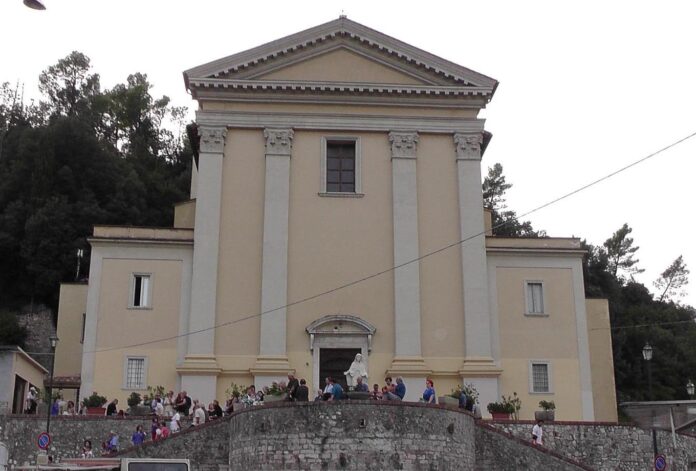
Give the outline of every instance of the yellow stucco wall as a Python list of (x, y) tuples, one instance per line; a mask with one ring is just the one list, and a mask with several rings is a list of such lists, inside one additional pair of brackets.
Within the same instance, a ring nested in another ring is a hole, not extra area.
[[(123, 371), (127, 356), (142, 356), (147, 358), (147, 368), (146, 385), (162, 385), (168, 389), (175, 389), (177, 375), (174, 367), (176, 363), (176, 340), (168, 340), (137, 347), (121, 348), (125, 346), (150, 341), (154, 338), (166, 338), (178, 335), (182, 268), (180, 260), (148, 260), (104, 259), (103, 263), (101, 285), (106, 288), (101, 290), (98, 310), (100, 314), (97, 330), (97, 352), (95, 357), (94, 384), (98, 386), (98, 392), (110, 399), (116, 396), (125, 408), (125, 401), (131, 390), (124, 389)], [(152, 299), (151, 308), (145, 309), (128, 308), (132, 273), (151, 273)], [(87, 396), (92, 391), (83, 391)]]
[(58, 311), (57, 334), (59, 340), (56, 351), (54, 372), (55, 376), (79, 376), (81, 371), (82, 349), (83, 316), (86, 311), (86, 304), (88, 287), (87, 283), (62, 283), (60, 287), (60, 294)]
[(592, 381), (595, 415), (595, 419), (599, 421), (618, 421), (613, 361), (613, 356), (608, 301), (604, 299), (587, 299), (586, 303), (592, 374)]
[[(554, 401), (557, 407), (556, 420), (577, 420), (582, 417), (577, 333), (571, 268), (527, 268), (502, 266), (496, 268), (498, 315), (498, 327), (500, 334), (500, 349), (502, 373), (500, 384), (501, 393), (507, 396), (516, 391), (522, 401), (521, 419), (533, 419), (540, 400)], [(538, 280), (544, 282), (546, 316), (525, 316), (525, 280)], [(550, 361), (550, 393), (532, 393), (530, 382), (530, 360)]]

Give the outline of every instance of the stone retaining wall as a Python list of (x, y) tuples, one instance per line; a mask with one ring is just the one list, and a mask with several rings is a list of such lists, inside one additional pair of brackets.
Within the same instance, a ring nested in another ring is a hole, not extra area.
[[(584, 464), (599, 471), (628, 471), (653, 469), (654, 462), (652, 437), (651, 432), (633, 426), (608, 423), (565, 422), (544, 423), (544, 446), (554, 451)], [(677, 447), (675, 452), (673, 445), (671, 432), (657, 431), (658, 451), (668, 457), (669, 469), (676, 470), (690, 470), (692, 463), (696, 463), (696, 437), (678, 433), (676, 437)], [(530, 421), (509, 422), (505, 421), (490, 421), (489, 424), (523, 440), (531, 440), (531, 430), (534, 422)]]
[(246, 409), (235, 414), (230, 423), (230, 469), (276, 470), (280, 469), (321, 470), (327, 469), (368, 470), (400, 469), (407, 470), (473, 470), (475, 466), (475, 426), (473, 417), (469, 414), (416, 403), (401, 403), (361, 401), (339, 401), (320, 403), (288, 404), (280, 403), (257, 409)]

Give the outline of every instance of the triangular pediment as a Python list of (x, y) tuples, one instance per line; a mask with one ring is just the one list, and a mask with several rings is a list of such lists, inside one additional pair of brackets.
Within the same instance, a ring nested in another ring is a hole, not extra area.
[(267, 72), (263, 72), (252, 78), (256, 80), (291, 81), (334, 82), (368, 83), (414, 85), (433, 85), (433, 81), (388, 64), (350, 48), (340, 46), (327, 51), (283, 66)]
[(406, 93), (416, 95), (469, 95), (490, 99), (497, 85), (495, 80), (419, 49), (341, 16), (341, 18), (237, 54), (190, 69), (184, 73), (187, 86), (193, 93), (203, 89), (260, 90), (366, 93)]

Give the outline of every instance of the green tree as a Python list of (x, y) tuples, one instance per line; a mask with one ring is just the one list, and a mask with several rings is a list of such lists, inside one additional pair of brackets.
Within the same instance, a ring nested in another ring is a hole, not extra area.
[(49, 110), (51, 114), (68, 116), (85, 115), (91, 107), (92, 100), (100, 94), (100, 75), (90, 73), (90, 60), (85, 54), (74, 51), (69, 55), (43, 71), (39, 77), (39, 89), (48, 99)]
[(689, 281), (688, 276), (690, 272), (683, 260), (682, 255), (679, 255), (666, 270), (662, 272), (660, 276), (653, 284), (659, 291), (659, 301), (661, 302), (667, 299), (684, 296), (683, 288), (687, 285)]
[(16, 345), (23, 348), (28, 334), (26, 328), (20, 325), (16, 316), (16, 315), (4, 309), (0, 309), (0, 345)]
[(538, 231), (534, 230), (530, 221), (523, 221), (519, 220), (515, 211), (511, 210), (507, 210), (505, 194), (513, 185), (508, 183), (503, 173), (503, 166), (497, 162), (494, 166), (489, 168), (487, 176), (483, 180), (482, 186), (484, 205), (488, 208), (492, 210), (492, 222), (494, 235), (504, 237), (546, 237), (545, 231)]
[(638, 251), (639, 246), (633, 246), (634, 240), (629, 235), (633, 230), (625, 222), (622, 227), (616, 231), (613, 235), (604, 242), (603, 246), (607, 253), (608, 261), (608, 268), (614, 277), (618, 277), (619, 270), (627, 274), (632, 277), (635, 274), (642, 273), (644, 270), (637, 267), (638, 259), (634, 258), (636, 252)]

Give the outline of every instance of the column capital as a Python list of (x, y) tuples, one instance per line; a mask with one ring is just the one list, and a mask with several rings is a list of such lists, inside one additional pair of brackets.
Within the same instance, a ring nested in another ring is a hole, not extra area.
[(265, 146), (265, 155), (272, 155), (291, 156), (292, 150), (292, 146), (294, 135), (294, 131), (290, 128), (284, 129), (264, 128), (264, 138), (266, 139)]
[(456, 160), (481, 160), (481, 145), (483, 141), (483, 135), (480, 133), (468, 134), (470, 133), (454, 133), (454, 140), (456, 151)]
[(389, 139), (391, 146), (392, 159), (396, 158), (405, 159), (416, 159), (416, 149), (419, 138), (418, 133), (414, 131), (410, 132), (401, 132), (393, 131), (389, 133)]
[(198, 129), (198, 133), (200, 137), (200, 153), (223, 153), (227, 131), (225, 127), (200, 126)]

